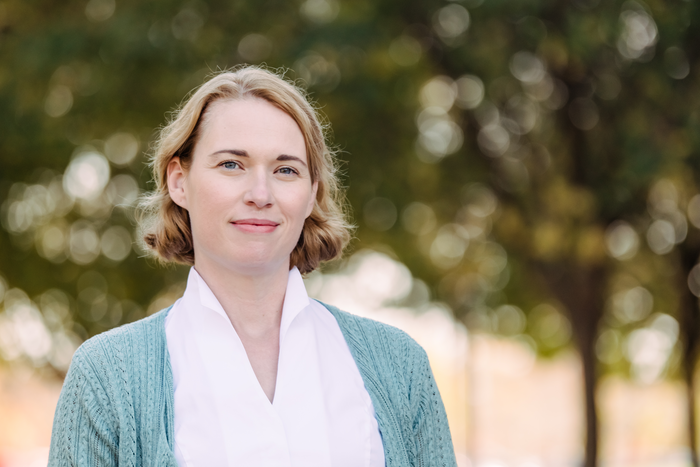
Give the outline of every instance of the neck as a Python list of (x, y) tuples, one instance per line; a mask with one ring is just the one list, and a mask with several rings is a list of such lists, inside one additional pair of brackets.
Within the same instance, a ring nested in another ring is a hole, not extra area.
[(279, 333), (283, 305), (289, 274), (289, 264), (283, 264), (273, 269), (253, 275), (247, 274), (226, 268), (219, 264), (214, 264), (207, 262), (196, 262), (194, 267), (207, 284), (223, 308), (237, 333), (255, 338), (259, 338), (272, 332)]

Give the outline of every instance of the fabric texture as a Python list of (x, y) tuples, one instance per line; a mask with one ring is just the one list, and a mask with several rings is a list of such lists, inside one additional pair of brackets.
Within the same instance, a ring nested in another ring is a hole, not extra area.
[[(55, 414), (48, 465), (54, 467), (73, 466), (177, 466), (173, 450), (173, 385), (164, 324), (168, 308), (147, 318), (115, 329), (89, 339), (76, 351), (64, 383)], [(425, 351), (403, 331), (381, 323), (349, 314), (329, 305), (325, 305), (336, 319), (347, 342), (373, 403), (382, 439), (387, 467), (404, 466), (457, 466), (445, 411)]]
[(320, 303), (309, 298), (302, 276), (297, 267), (290, 268), (281, 311), (278, 362), (273, 402), (268, 399), (255, 374), (243, 344), (224, 309), (203, 278), (191, 267), (184, 295), (170, 308), (164, 323), (174, 389), (174, 454), (179, 466), (337, 467), (385, 467), (385, 461), (381, 436), (372, 402), (347, 343), (333, 314)]

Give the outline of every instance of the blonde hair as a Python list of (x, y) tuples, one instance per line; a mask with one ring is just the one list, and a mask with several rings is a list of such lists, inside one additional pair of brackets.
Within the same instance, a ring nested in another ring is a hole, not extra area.
[(138, 208), (139, 227), (144, 241), (151, 254), (163, 262), (173, 262), (194, 265), (195, 254), (188, 211), (175, 203), (169, 195), (167, 183), (167, 167), (173, 157), (179, 157), (184, 169), (188, 169), (191, 163), (193, 151), (201, 132), (202, 121), (206, 119), (207, 108), (213, 101), (252, 98), (264, 99), (290, 115), (298, 125), (304, 137), (312, 182), (318, 182), (316, 201), (310, 216), (306, 219), (298, 242), (291, 254), (290, 267), (297, 266), (303, 275), (319, 267), (319, 263), (339, 257), (350, 239), (351, 226), (346, 219), (344, 195), (339, 185), (334, 154), (326, 144), (323, 126), (316, 111), (299, 88), (275, 73), (255, 67), (248, 66), (216, 74), (193, 93), (160, 131), (150, 162), (156, 188), (141, 199)]

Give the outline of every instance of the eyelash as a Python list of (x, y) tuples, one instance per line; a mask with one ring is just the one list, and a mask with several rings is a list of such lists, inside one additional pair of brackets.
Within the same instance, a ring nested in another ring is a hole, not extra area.
[(237, 169), (238, 167), (239, 169), (240, 165), (238, 162), (231, 160), (225, 160), (227, 161), (223, 161), (218, 165), (224, 168), (225, 168), (226, 164), (235, 164)]
[[(220, 166), (224, 168), (225, 168), (226, 164), (234, 164), (237, 166), (234, 168), (239, 168), (242, 166), (237, 161), (229, 160), (225, 160), (227, 161), (223, 161), (218, 165)], [(288, 167), (281, 167), (278, 171), (285, 170), (289, 170), (293, 173), (282, 174), (285, 175), (299, 175), (298, 171), (292, 167), (286, 166)]]
[(291, 167), (283, 167), (278, 170), (278, 171), (285, 170), (289, 170), (293, 173), (291, 174), (283, 174), (286, 175), (290, 175), (294, 174), (297, 175), (299, 174), (298, 171)]

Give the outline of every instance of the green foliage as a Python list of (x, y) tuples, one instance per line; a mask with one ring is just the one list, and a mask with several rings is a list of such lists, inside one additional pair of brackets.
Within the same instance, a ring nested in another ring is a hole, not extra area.
[[(648, 212), (647, 191), (666, 176), (679, 193), (677, 207), (687, 227), (686, 204), (698, 190), (695, 180), (700, 159), (696, 36), (697, 6), (690, 2), (573, 2), (462, 1), (348, 1), (264, 2), (95, 0), (62, 2), (6, 0), (0, 4), (0, 194), (4, 230), (0, 228), (0, 270), (7, 283), (34, 298), (55, 287), (65, 292), (71, 311), (63, 326), (81, 339), (144, 315), (156, 296), (174, 294), (185, 273), (183, 267), (161, 268), (135, 250), (125, 257), (90, 253), (81, 259), (70, 253), (71, 230), (81, 226), (99, 237), (116, 225), (134, 231), (133, 207), (119, 206), (113, 185), (96, 202), (62, 200), (64, 208), (38, 209), (30, 220), (9, 221), (21, 200), (34, 204), (33, 186), (45, 186), (54, 198), (70, 161), (87, 148), (108, 156), (110, 136), (126, 133), (139, 141), (138, 155), (127, 163), (111, 163), (110, 177), (136, 181), (141, 191), (149, 189), (150, 174), (144, 165), (154, 133), (174, 108), (213, 71), (249, 62), (285, 68), (287, 76), (305, 83), (332, 125), (358, 230), (355, 246), (388, 247), (471, 327), (488, 331), (531, 335), (540, 352), (547, 355), (568, 344), (567, 329), (577, 328), (570, 307), (552, 288), (546, 270), (600, 266), (610, 280), (625, 274), (653, 293), (655, 310), (674, 315), (677, 301), (664, 284), (671, 284), (677, 248), (660, 256), (644, 245), (644, 233), (656, 218)], [(610, 258), (611, 225), (621, 219), (633, 228), (639, 251), (630, 261)], [(514, 332), (502, 305), (517, 305), (531, 320)], [(63, 252), (47, 252), (45, 245), (63, 234)], [(483, 97), (469, 97), (467, 85), (482, 82)], [(620, 326), (621, 337), (646, 323), (642, 320)], [(545, 320), (560, 323), (559, 331), (542, 331)], [(599, 329), (618, 328), (614, 319), (604, 318)], [(102, 292), (97, 299), (81, 292), (91, 287)], [(556, 309), (570, 318), (547, 318)], [(608, 368), (627, 371), (618, 360)]]

